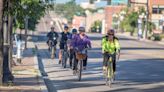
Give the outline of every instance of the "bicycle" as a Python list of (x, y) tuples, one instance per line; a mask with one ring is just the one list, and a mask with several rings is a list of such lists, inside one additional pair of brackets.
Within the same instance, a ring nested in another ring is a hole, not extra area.
[(75, 54), (77, 61), (78, 59), (77, 65), (76, 63), (75, 73), (73, 74), (77, 75), (79, 81), (81, 81), (82, 74), (83, 66), (83, 60), (87, 58), (86, 51), (88, 49), (84, 49), (84, 50), (80, 52), (76, 52), (76, 56)]
[(113, 82), (115, 78), (114, 72), (113, 69), (113, 60), (112, 60), (114, 56), (114, 54), (110, 55), (112, 54), (108, 54), (109, 59), (108, 60), (106, 69), (103, 71), (105, 76), (106, 84), (107, 85), (111, 87), (111, 85)]
[[(49, 47), (50, 55), (51, 59), (55, 58), (53, 57), (57, 55), (55, 53), (56, 51), (56, 44), (54, 40), (49, 40)], [(55, 38), (54, 37), (54, 39), (55, 39)]]
[(62, 51), (62, 67), (65, 68), (66, 68), (68, 56), (69, 56), (68, 51), (68, 47), (66, 43), (65, 42), (64, 49)]

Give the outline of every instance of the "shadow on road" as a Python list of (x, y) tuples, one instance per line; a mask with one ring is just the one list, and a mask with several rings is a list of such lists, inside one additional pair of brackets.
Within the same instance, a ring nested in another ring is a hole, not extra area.
[(117, 62), (117, 71), (118, 73), (116, 77), (117, 80), (122, 81), (134, 82), (138, 82), (143, 84), (144, 83), (149, 83), (164, 82), (164, 72), (163, 68), (164, 64), (164, 57), (163, 59), (159, 58), (154, 58), (150, 59), (145, 59), (129, 60)]

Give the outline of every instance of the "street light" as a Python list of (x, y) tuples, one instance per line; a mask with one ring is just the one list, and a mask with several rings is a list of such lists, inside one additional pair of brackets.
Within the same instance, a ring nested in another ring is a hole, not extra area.
[[(25, 45), (24, 49), (27, 49), (27, 36), (28, 24), (28, 17), (29, 16), (25, 15), (25, 20), (24, 18), (25, 22)], [(27, 5), (23, 5), (23, 8), (26, 12), (27, 8)]]

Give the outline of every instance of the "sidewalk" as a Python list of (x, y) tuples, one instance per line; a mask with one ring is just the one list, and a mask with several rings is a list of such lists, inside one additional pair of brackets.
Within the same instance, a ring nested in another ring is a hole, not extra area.
[[(130, 36), (130, 33), (126, 32), (122, 33), (117, 33), (118, 36), (125, 36), (132, 39), (138, 40), (138, 37), (136, 36)], [(162, 45), (164, 45), (164, 39), (161, 41), (154, 41), (146, 39), (142, 39), (139, 41), (150, 42)]]
[(28, 42), (28, 49), (24, 50), (23, 55), (22, 64), (15, 66), (13, 66), (12, 71), (15, 78), (14, 79), (14, 84), (13, 86), (5, 87), (0, 87), (0, 92), (48, 92), (43, 80), (42, 81), (42, 76), (41, 78), (40, 73), (38, 68), (38, 64), (37, 57), (35, 53), (36, 53), (35, 46), (33, 42)]

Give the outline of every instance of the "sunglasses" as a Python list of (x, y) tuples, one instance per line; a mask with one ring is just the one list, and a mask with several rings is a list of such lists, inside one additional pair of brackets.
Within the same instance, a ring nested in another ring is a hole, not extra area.
[(113, 36), (115, 34), (107, 34)]

